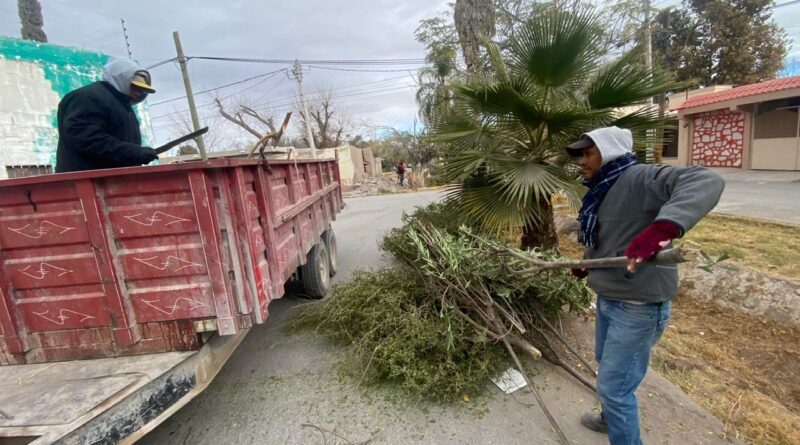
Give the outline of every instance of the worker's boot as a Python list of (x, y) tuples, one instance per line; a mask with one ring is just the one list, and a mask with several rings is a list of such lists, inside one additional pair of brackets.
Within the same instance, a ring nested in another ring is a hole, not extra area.
[(608, 427), (606, 422), (603, 416), (602, 411), (599, 415), (593, 412), (590, 412), (583, 415), (581, 419), (581, 424), (585, 427), (593, 431), (600, 433), (607, 433)]

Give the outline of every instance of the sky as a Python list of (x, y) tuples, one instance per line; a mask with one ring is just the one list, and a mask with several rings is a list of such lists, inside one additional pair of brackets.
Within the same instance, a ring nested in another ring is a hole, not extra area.
[[(383, 128), (410, 129), (416, 116), (414, 75), (425, 55), (424, 47), (413, 38), (420, 20), (448, 11), (447, 0), (309, 0), (235, 1), (183, 0), (165, 1), (41, 0), (48, 42), (98, 51), (115, 56), (127, 56), (120, 19), (124, 17), (133, 58), (146, 67), (176, 56), (172, 32), (179, 31), (186, 56), (303, 60), (384, 60), (415, 59), (415, 63), (376, 65), (328, 65), (309, 63), (303, 67), (304, 91), (310, 96), (329, 89), (340, 114), (349, 117), (351, 132), (373, 136)], [(280, 122), (286, 112), (296, 108), (297, 82), (287, 74), (290, 64), (241, 63), (193, 59), (189, 61), (189, 71), (201, 121), (226, 138), (219, 144), (252, 143), (253, 137), (240, 131), (220, 117), (212, 103), (212, 94), (217, 93), (232, 106), (243, 101)], [(182, 134), (178, 123), (188, 108), (180, 72), (176, 64), (171, 62), (152, 69), (153, 86), (159, 91), (148, 99), (157, 144)], [(800, 7), (800, 3), (775, 10), (775, 18), (794, 41), (789, 56), (800, 59)], [(19, 37), (16, 0), (0, 0), (0, 35)], [(654, 6), (663, 7), (680, 4), (678, 0), (653, 0)], [(244, 80), (244, 82), (209, 93), (197, 92)], [(790, 0), (777, 0), (778, 5)]]

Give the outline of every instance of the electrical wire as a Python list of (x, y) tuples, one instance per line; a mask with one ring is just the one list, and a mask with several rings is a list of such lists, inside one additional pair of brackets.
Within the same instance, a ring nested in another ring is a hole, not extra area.
[[(321, 94), (322, 93), (336, 91), (340, 92), (344, 90), (359, 89), (369, 85), (375, 85), (406, 78), (409, 76), (397, 76), (377, 81), (329, 89), (322, 89), (306, 93), (309, 95)], [(281, 105), (272, 105), (271, 108), (275, 108), (292, 104), (296, 96), (295, 94), (290, 96), (285, 96), (272, 99), (275, 102), (281, 103)], [(171, 115), (189, 112), (185, 109), (178, 111), (168, 112), (151, 118), (151, 120), (155, 120), (162, 119)], [(204, 108), (215, 104), (213, 101), (196, 107), (197, 109)], [(241, 91), (225, 97), (230, 97), (240, 93)], [(332, 95), (332, 99), (338, 97), (337, 95)], [(287, 103), (281, 101), (292, 100)], [(348, 92), (349, 94), (356, 91)]]
[(800, 0), (792, 0), (784, 3), (778, 4), (771, 6), (769, 6), (773, 9), (781, 8), (782, 7), (789, 6), (800, 3)]
[(315, 65), (306, 65), (307, 67), (325, 70), (339, 71), (352, 72), (410, 72), (415, 68), (407, 69), (361, 69), (343, 68), (327, 67)]
[[(278, 73), (286, 71), (286, 68), (281, 69), (262, 74), (237, 81), (223, 85), (211, 88), (194, 93), (196, 95), (202, 94), (226, 88), (244, 83), (260, 78), (267, 76), (272, 76)], [(183, 99), (187, 97), (186, 95), (153, 103), (149, 104), (150, 107), (156, 106), (172, 102)]]
[(150, 70), (152, 69), (177, 60), (177, 57), (172, 57), (174, 58), (167, 59), (156, 63), (145, 68), (146, 70)]
[(423, 59), (344, 59), (340, 60), (332, 59), (276, 59), (254, 58), (217, 57), (211, 56), (191, 56), (186, 58), (189, 59), (232, 62), (257, 63), (286, 64), (292, 65), (296, 62), (302, 64), (329, 65), (418, 65), (428, 63)]

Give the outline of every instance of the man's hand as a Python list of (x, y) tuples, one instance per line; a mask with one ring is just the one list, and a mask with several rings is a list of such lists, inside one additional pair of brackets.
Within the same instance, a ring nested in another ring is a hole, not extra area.
[(155, 160), (158, 159), (158, 155), (154, 149), (147, 147), (143, 147), (141, 150), (141, 156), (140, 161), (142, 165), (146, 165)]
[(582, 279), (587, 277), (588, 275), (588, 271), (584, 268), (572, 268), (571, 271), (572, 275), (576, 277), (578, 279)]
[(627, 268), (631, 272), (635, 272), (641, 263), (651, 260), (660, 251), (674, 239), (680, 235), (681, 229), (673, 223), (666, 221), (655, 221), (646, 228), (633, 239), (625, 251), (626, 256), (630, 259)]

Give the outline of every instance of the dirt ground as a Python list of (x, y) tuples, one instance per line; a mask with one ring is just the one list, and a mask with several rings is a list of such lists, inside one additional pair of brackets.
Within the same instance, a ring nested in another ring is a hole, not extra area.
[(725, 433), (754, 444), (800, 444), (800, 341), (800, 327), (782, 324), (765, 317), (755, 317), (720, 307), (712, 302), (704, 302), (680, 295), (674, 302), (671, 324), (655, 351), (652, 366), (725, 423)]

